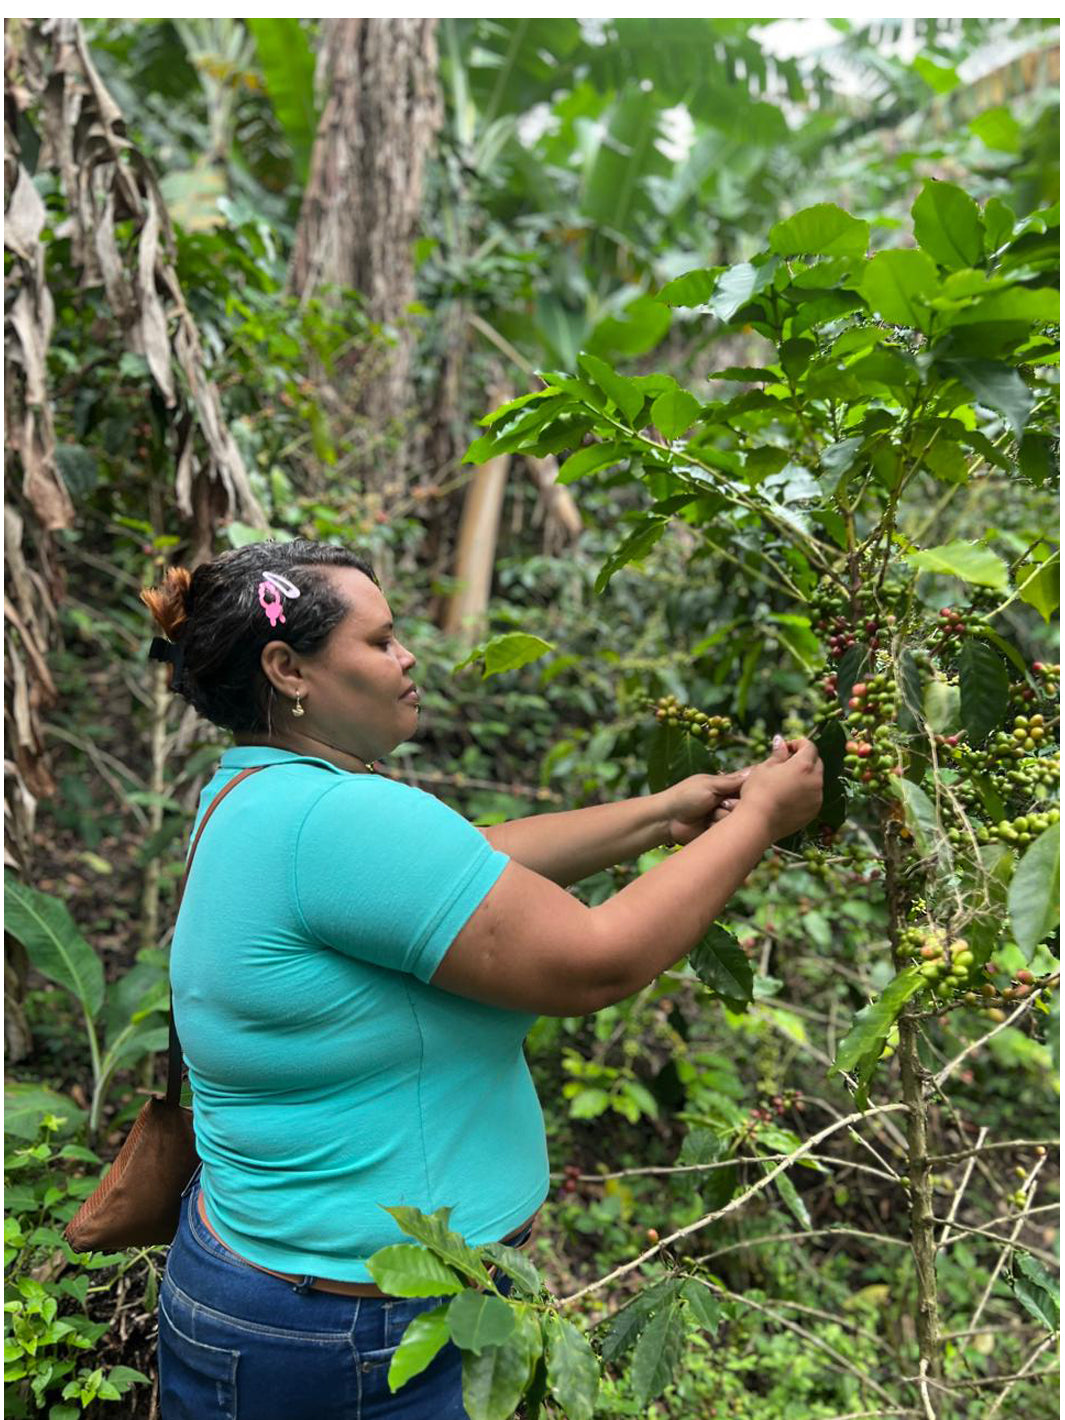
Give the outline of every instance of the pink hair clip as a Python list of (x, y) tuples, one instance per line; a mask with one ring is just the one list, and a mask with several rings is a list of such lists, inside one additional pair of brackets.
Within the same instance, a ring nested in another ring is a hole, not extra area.
[(282, 595), (295, 599), (301, 595), (299, 588), (288, 579), (278, 574), (270, 572), (263, 572), (261, 581), (258, 587), (259, 602), (270, 621), (271, 629), (275, 629), (278, 622), (284, 624), (286, 620), (282, 607)]

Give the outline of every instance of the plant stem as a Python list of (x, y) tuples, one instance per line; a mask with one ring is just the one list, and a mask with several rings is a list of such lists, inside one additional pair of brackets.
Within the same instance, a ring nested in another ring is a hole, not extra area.
[[(935, 1261), (936, 1248), (931, 1169), (928, 1160), (928, 1103), (924, 1088), (925, 1071), (918, 1053), (919, 1027), (912, 1010), (906, 1009), (899, 1018), (899, 1055), (904, 1103), (907, 1111), (907, 1136), (911, 1202), (910, 1233), (917, 1285), (917, 1335), (922, 1377), (938, 1378), (941, 1374), (941, 1341)], [(903, 846), (894, 823), (885, 817), (885, 887), (889, 910), (889, 928), (897, 969), (900, 964), (899, 938), (907, 913), (907, 891), (902, 879)], [(922, 1386), (922, 1398), (927, 1412), (935, 1420), (938, 1411), (927, 1387)]]

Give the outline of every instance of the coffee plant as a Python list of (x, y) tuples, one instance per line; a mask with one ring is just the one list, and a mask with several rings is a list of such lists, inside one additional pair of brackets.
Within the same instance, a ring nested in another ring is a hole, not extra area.
[[(776, 847), (780, 862), (863, 864), (887, 905), (890, 978), (842, 1032), (829, 1073), (846, 1081), (855, 1103), (848, 1130), (887, 1110), (906, 1115), (908, 1228), (916, 1285), (916, 1366), (902, 1389), (931, 1416), (959, 1414), (944, 1383), (936, 1250), (930, 1120), (958, 1067), (1007, 1025), (1051, 1011), (1058, 947), (1058, 665), (1026, 660), (1022, 606), (1049, 623), (1058, 606), (1058, 551), (1040, 518), (1031, 527), (1003, 511), (1000, 525), (973, 537), (964, 499), (991, 489), (1002, 508), (1016, 489), (1051, 511), (1056, 468), (1058, 209), (1037, 212), (1021, 223), (999, 197), (980, 206), (956, 185), (928, 180), (912, 207), (914, 246), (869, 253), (871, 225), (826, 202), (776, 223), (764, 251), (738, 266), (691, 271), (667, 284), (656, 299), (688, 320), (747, 335), (758, 362), (712, 372), (713, 398), (700, 398), (666, 373), (622, 374), (599, 355), (580, 354), (575, 371), (542, 373), (542, 388), (490, 412), (466, 458), (473, 463), (507, 451), (562, 458), (561, 482), (597, 479), (615, 488), (642, 488), (651, 504), (628, 513), (628, 534), (601, 566), (596, 589), (648, 555), (676, 520), (704, 558), (727, 557), (758, 593), (765, 622), (802, 671), (806, 690), (787, 730), (813, 736), (825, 763), (825, 800), (816, 825)], [(652, 790), (766, 750), (764, 726), (744, 724), (748, 691), (769, 636), (747, 646), (730, 716), (666, 696), (648, 700), (647, 773)], [(647, 1404), (678, 1368), (686, 1326), (715, 1323), (714, 1282), (676, 1275), (641, 1292), (613, 1320), (601, 1348), (604, 1361), (617, 1362), (634, 1346), (635, 1393)], [(555, 1306), (601, 1289), (739, 1205), (841, 1125), (800, 1143), (782, 1132), (780, 1162), (742, 1196), (722, 1190), (719, 1206)], [(691, 955), (691, 968), (719, 997), (741, 1007), (754, 988), (750, 964), (723, 923)], [(1022, 1248), (1009, 1277), (1017, 1298), (1052, 1331), (1057, 1325), (1056, 1287), (1040, 1263)], [(956, 1011), (976, 1014), (986, 1033), (934, 1072), (929, 1032)], [(522, 1366), (543, 1396), (543, 1371), (500, 1336), (493, 1362), (512, 1376), (505, 1403), (513, 1407)], [(870, 1089), (897, 1055), (900, 1099), (871, 1107)], [(569, 1415), (591, 1414), (592, 1399), (554, 1393)], [(1039, 1161), (1011, 1198), (1024, 1219)], [(509, 1414), (501, 1396), (470, 1409), (477, 1417)], [(720, 1121), (719, 1137), (751, 1125)]]

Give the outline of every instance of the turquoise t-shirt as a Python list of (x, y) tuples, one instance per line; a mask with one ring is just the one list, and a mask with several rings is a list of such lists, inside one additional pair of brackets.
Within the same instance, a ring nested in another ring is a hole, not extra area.
[(201, 797), (197, 820), (233, 775), (253, 764), (272, 766), (241, 783), (211, 817), (196, 853), (173, 941), (171, 967), (176, 1022), (189, 1072), (206, 1210), (221, 1239), (250, 1260), (277, 1271), (367, 1282), (366, 1257), (403, 1236), (382, 1206), (452, 1207), (451, 1225), (476, 1245), (503, 1238), (540, 1207), (549, 1185), (543, 1117), (522, 1049), (534, 1016), (480, 1004), (429, 985), (447, 949), (509, 862), (464, 818), (430, 794), (378, 775), (348, 772), (326, 762), (267, 747), (229, 749)]

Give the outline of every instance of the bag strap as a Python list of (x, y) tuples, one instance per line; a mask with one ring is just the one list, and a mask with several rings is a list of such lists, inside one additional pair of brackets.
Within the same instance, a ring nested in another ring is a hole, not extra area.
[[(166, 1105), (177, 1106), (180, 1101), (182, 1074), (182, 1052), (174, 1021), (172, 990), (170, 996), (167, 1084), (165, 1098)], [(270, 766), (260, 765), (250, 767), (237, 774), (215, 797), (204, 814), (192, 844), (178, 896), (177, 909), (179, 913), (195, 853), (208, 820), (225, 797), (244, 779)]]

